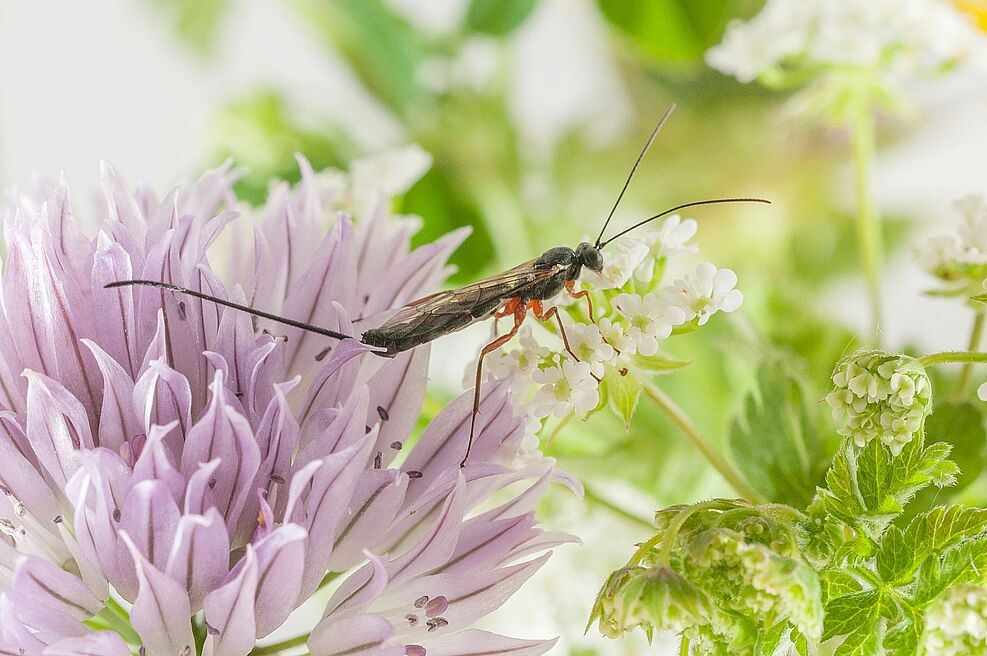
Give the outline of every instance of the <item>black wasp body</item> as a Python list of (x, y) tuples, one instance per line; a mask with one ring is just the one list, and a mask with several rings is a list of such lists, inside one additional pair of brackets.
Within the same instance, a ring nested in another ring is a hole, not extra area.
[(515, 307), (528, 307), (532, 301), (543, 301), (553, 297), (578, 279), (583, 267), (598, 272), (602, 271), (603, 259), (598, 248), (584, 241), (575, 249), (563, 246), (549, 249), (536, 259), (526, 262), (503, 273), (457, 289), (431, 295), (411, 303), (378, 327), (364, 332), (361, 342), (387, 350), (379, 354), (389, 357), (431, 341), (439, 337), (459, 330), (493, 315), (510, 303)]

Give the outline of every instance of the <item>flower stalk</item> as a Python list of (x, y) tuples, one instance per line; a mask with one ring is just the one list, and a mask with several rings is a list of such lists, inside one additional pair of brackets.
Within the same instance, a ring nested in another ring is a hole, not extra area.
[(854, 167), (854, 174), (857, 205), (857, 232), (861, 266), (865, 279), (871, 318), (872, 344), (880, 344), (880, 328), (882, 317), (881, 284), (880, 274), (882, 263), (882, 230), (879, 216), (873, 196), (872, 167), (875, 149), (875, 118), (867, 102), (861, 101), (852, 116), (850, 128)]
[(947, 363), (982, 363), (987, 362), (987, 352), (948, 351), (923, 356), (917, 359), (924, 366)]
[(648, 380), (642, 384), (643, 393), (672, 420), (684, 435), (737, 493), (751, 503), (765, 503), (763, 496), (749, 484), (735, 468), (718, 452), (704, 435), (689, 415), (666, 394)]
[[(982, 339), (985, 321), (985, 313), (982, 307), (976, 310), (967, 351), (976, 352), (979, 350)], [(954, 401), (962, 401), (966, 396), (972, 376), (974, 362), (966, 362), (963, 366), (954, 394)]]

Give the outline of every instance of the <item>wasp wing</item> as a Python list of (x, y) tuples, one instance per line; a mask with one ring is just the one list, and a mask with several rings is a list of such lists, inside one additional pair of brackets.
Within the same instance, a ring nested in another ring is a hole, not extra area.
[(554, 266), (536, 267), (534, 259), (509, 270), (456, 289), (443, 291), (412, 301), (387, 320), (373, 332), (393, 340), (414, 340), (421, 343), (459, 329), (487, 316), (506, 300), (517, 296), (527, 288), (549, 278), (558, 271)]

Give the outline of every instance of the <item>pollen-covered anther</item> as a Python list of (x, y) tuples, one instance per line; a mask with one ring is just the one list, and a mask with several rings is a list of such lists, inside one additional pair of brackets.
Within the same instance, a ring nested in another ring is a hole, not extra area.
[(428, 603), (430, 599), (428, 595), (423, 595), (415, 600), (413, 604), (415, 608), (421, 609), (425, 607)]
[(445, 619), (441, 617), (436, 617), (428, 620), (426, 624), (428, 627), (427, 631), (431, 632), (435, 630), (443, 627), (448, 626), (449, 622)]
[(17, 531), (17, 527), (10, 519), (6, 518), (0, 518), (0, 534), (11, 536), (15, 535)]
[(420, 645), (413, 644), (411, 645), (405, 645), (405, 656), (426, 656), (427, 652), (426, 648)]
[(404, 616), (407, 621), (412, 628), (417, 625), (419, 621), (419, 617), (417, 615), (409, 613)]

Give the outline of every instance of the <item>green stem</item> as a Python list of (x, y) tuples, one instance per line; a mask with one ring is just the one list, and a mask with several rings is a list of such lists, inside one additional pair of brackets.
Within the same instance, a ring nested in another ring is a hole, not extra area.
[(142, 641), (130, 623), (129, 613), (112, 597), (107, 599), (105, 606), (89, 623), (102, 623), (117, 633), (129, 644), (134, 645), (140, 645)]
[(767, 500), (746, 481), (738, 471), (719, 453), (702, 433), (693, 420), (669, 397), (662, 391), (647, 380), (643, 385), (643, 391), (679, 428), (683, 434), (702, 454), (706, 459), (732, 487), (734, 491), (749, 502), (757, 504), (763, 503)]
[(681, 637), (679, 652), (679, 656), (689, 656), (690, 648), (690, 642), (688, 638), (684, 636)]
[(619, 516), (633, 523), (645, 526), (653, 530), (655, 524), (646, 518), (641, 517), (619, 506), (608, 500), (599, 494), (590, 486), (584, 482), (583, 486), (585, 498), (589, 501), (607, 509)]
[(987, 352), (948, 351), (939, 353), (931, 354), (918, 358), (918, 362), (924, 366), (946, 363), (980, 363), (987, 362)]
[(311, 635), (306, 634), (276, 643), (256, 647), (249, 652), (249, 656), (261, 656), (269, 654), (277, 654), (284, 650), (305, 645)]
[[(985, 322), (985, 313), (983, 309), (976, 310), (968, 347), (968, 351), (975, 352), (979, 350)], [(974, 362), (966, 362), (963, 367), (954, 395), (954, 400), (958, 402), (964, 400), (971, 380)]]
[(868, 103), (861, 103), (861, 107), (856, 110), (850, 127), (855, 175), (855, 185), (858, 209), (857, 224), (857, 233), (861, 267), (864, 274), (871, 311), (871, 327), (873, 334), (872, 338), (875, 345), (879, 345), (880, 339), (879, 329), (882, 317), (880, 276), (882, 257), (882, 237), (880, 220), (873, 197), (871, 178), (875, 146), (875, 120)]

